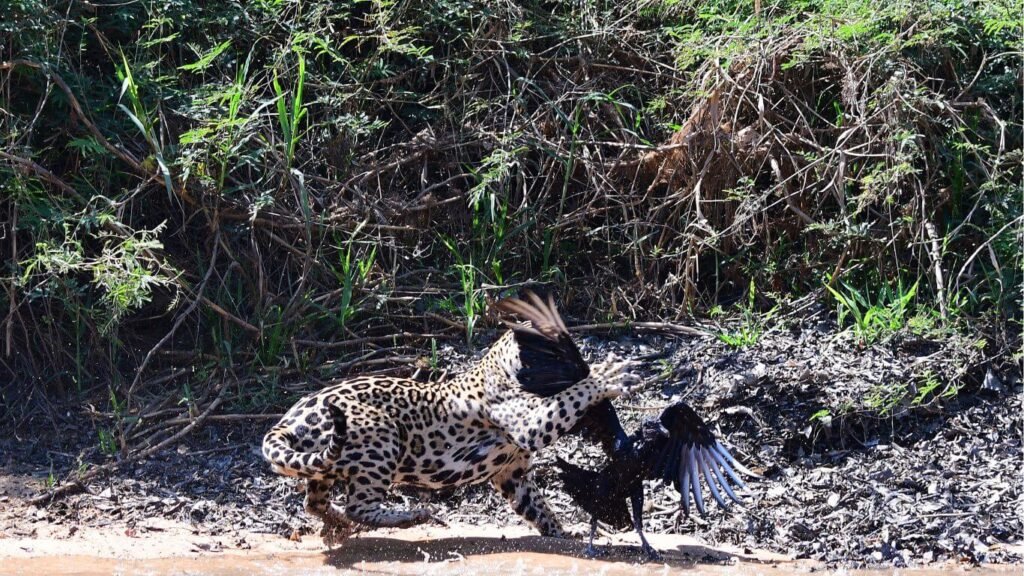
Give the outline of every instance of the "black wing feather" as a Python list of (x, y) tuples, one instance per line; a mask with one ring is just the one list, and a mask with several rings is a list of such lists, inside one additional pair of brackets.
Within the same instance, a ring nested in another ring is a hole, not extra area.
[(559, 470), (558, 475), (566, 492), (577, 505), (593, 517), (616, 528), (625, 528), (631, 525), (631, 517), (626, 504), (627, 493), (623, 493), (620, 486), (606, 470), (589, 470), (570, 463), (560, 458), (556, 458), (556, 466)]
[(531, 324), (512, 324), (511, 328), (519, 348), (519, 358), (522, 366), (515, 374), (522, 390), (544, 397), (549, 397), (565, 390), (589, 376), (589, 367), (568, 332), (550, 295), (546, 303), (530, 291), (525, 294), (530, 302), (514, 298), (507, 298), (497, 303), (496, 307), (503, 312), (517, 314)]
[(728, 503), (723, 494), (737, 503), (742, 502), (730, 485), (746, 488), (734, 469), (752, 476), (757, 476), (737, 462), (715, 437), (711, 430), (695, 411), (682, 401), (665, 409), (657, 421), (647, 424), (641, 436), (639, 449), (645, 460), (644, 473), (648, 479), (659, 479), (672, 484), (681, 494), (681, 506), (688, 515), (691, 495), (700, 514), (705, 514), (704, 491), (701, 487), (701, 478), (708, 489), (708, 493), (724, 508)]

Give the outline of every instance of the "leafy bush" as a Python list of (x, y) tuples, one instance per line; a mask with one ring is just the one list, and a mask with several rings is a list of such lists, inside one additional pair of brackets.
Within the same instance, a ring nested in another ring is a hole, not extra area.
[[(96, 396), (112, 385), (135, 411), (135, 394), (156, 395), (189, 382), (198, 396), (221, 378), (329, 376), (375, 360), (363, 347), (449, 335), (471, 337), (496, 287), (552, 280), (583, 315), (679, 320), (742, 297), (751, 281), (773, 294), (827, 296), (822, 279), (834, 279), (832, 297), (852, 303), (851, 285), (871, 292), (919, 283), (907, 307), (938, 310), (941, 323), (959, 316), (984, 319), (1005, 346), (1017, 341), (1021, 319), (1021, 124), (1019, 3), (958, 0), (736, 2), (720, 0), (617, 2), (342, 1), (146, 2), (111, 5), (14, 0), (0, 23), (0, 179), (5, 259), (2, 369), (19, 387), (4, 389), (3, 403), (20, 407), (35, 386)], [(430, 308), (455, 295), (451, 313)], [(872, 314), (868, 329), (893, 318)]]

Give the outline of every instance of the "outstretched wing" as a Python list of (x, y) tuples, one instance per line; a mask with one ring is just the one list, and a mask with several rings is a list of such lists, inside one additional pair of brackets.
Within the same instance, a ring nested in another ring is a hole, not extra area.
[(526, 291), (526, 300), (507, 298), (498, 302), (495, 306), (499, 311), (515, 314), (531, 324), (509, 323), (519, 349), (520, 369), (514, 374), (523, 390), (544, 397), (551, 396), (565, 390), (589, 376), (590, 369), (569, 334), (566, 325), (560, 316), (551, 296), (545, 301), (532, 292)]
[(729, 484), (733, 484), (741, 489), (746, 487), (737, 474), (736, 469), (750, 476), (758, 476), (736, 461), (729, 452), (714, 436), (710, 429), (691, 407), (682, 402), (667, 407), (655, 424), (656, 430), (645, 429), (643, 439), (648, 457), (645, 470), (649, 478), (671, 482), (680, 493), (682, 510), (688, 515), (691, 493), (697, 508), (702, 515), (706, 512), (701, 484), (702, 480), (715, 500), (725, 508), (728, 504), (721, 492), (737, 503), (741, 501)]

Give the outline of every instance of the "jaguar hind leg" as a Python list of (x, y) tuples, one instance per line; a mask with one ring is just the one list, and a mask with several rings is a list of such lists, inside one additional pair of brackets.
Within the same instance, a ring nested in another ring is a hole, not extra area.
[(432, 520), (432, 512), (425, 508), (404, 509), (387, 503), (388, 494), (397, 471), (402, 452), (398, 428), (387, 425), (385, 418), (373, 422), (367, 413), (367, 419), (359, 426), (360, 434), (355, 438), (350, 438), (342, 457), (340, 465), (347, 473), (347, 497), (345, 515), (349, 520), (372, 527), (386, 527), (405, 528)]
[(529, 452), (520, 452), (511, 459), (508, 465), (492, 477), (490, 482), (506, 499), (512, 506), (515, 512), (536, 528), (542, 535), (560, 538), (567, 538), (568, 536), (547, 505), (543, 495), (528, 476), (530, 457)]
[(306, 512), (321, 519), (323, 523), (321, 535), (325, 543), (329, 546), (333, 546), (343, 543), (354, 531), (354, 527), (351, 521), (347, 518), (344, 510), (330, 501), (330, 491), (335, 482), (334, 478), (322, 480), (308, 480), (306, 486), (305, 508)]
[(358, 474), (349, 480), (348, 501), (345, 511), (347, 518), (353, 521), (372, 527), (406, 528), (433, 520), (432, 512), (425, 508), (404, 509), (394, 505), (386, 504), (386, 498), (390, 484), (375, 479), (369, 475)]

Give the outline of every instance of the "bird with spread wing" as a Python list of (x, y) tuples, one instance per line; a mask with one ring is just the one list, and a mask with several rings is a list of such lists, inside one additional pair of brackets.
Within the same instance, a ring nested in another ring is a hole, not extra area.
[[(631, 524), (638, 533), (643, 550), (651, 559), (659, 556), (643, 534), (643, 480), (662, 480), (680, 492), (682, 512), (689, 515), (691, 495), (698, 512), (705, 514), (704, 484), (709, 495), (725, 508), (728, 499), (737, 502), (741, 501), (731, 485), (746, 488), (736, 471), (753, 476), (757, 476), (740, 464), (716, 438), (704, 421), (686, 403), (678, 402), (667, 407), (658, 418), (646, 422), (631, 436), (624, 431), (610, 398), (593, 404), (565, 403), (561, 409), (583, 412), (571, 415), (576, 423), (568, 432), (600, 443), (609, 461), (600, 470), (589, 470), (559, 459), (555, 462), (566, 491), (576, 504), (591, 515), (591, 527), (587, 553), (592, 555), (596, 553), (593, 543), (598, 521), (602, 521), (617, 528), (626, 528)], [(507, 299), (496, 304), (499, 310), (518, 315), (532, 324), (511, 325), (520, 347), (519, 394), (539, 398), (556, 396), (570, 387), (581, 377), (572, 370), (585, 365), (549, 295), (546, 307), (540, 298), (528, 292), (525, 300)], [(529, 326), (538, 322), (559, 327), (557, 337), (544, 338)], [(556, 352), (560, 358), (580, 358), (579, 363), (550, 361)], [(555, 319), (544, 322), (545, 310)], [(551, 348), (552, 339), (559, 343), (558, 348)], [(633, 514), (625, 507), (629, 499)]]
[[(599, 470), (586, 469), (559, 458), (555, 461), (566, 492), (576, 504), (591, 516), (590, 536), (586, 552), (590, 555), (597, 555), (593, 542), (599, 520), (620, 529), (632, 526), (639, 535), (643, 552), (651, 559), (659, 559), (659, 554), (648, 542), (643, 532), (644, 480), (660, 480), (673, 486), (681, 494), (680, 505), (684, 515), (689, 515), (691, 499), (702, 516), (706, 510), (703, 483), (714, 500), (723, 507), (727, 507), (729, 500), (739, 503), (741, 499), (730, 485), (746, 488), (736, 471), (756, 477), (754, 473), (735, 460), (693, 409), (681, 401), (666, 407), (658, 418), (646, 420), (634, 434), (627, 435), (611, 402), (606, 400), (589, 410), (574, 429), (590, 439), (600, 441), (608, 460)], [(626, 500), (630, 503), (631, 510), (627, 509)]]

